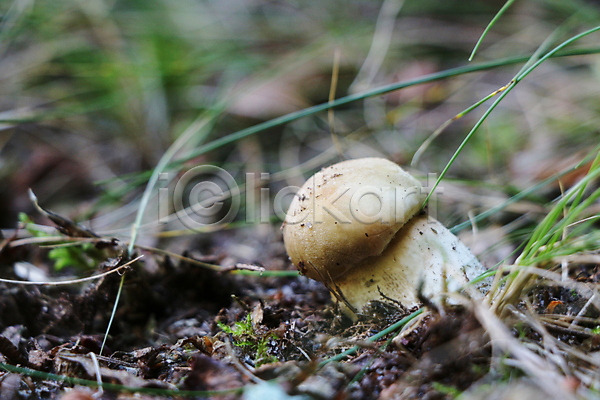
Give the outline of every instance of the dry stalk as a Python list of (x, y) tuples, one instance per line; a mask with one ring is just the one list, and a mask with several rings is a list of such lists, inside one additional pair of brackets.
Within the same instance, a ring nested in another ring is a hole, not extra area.
[[(488, 300), (491, 304), (491, 310), (498, 315), (504, 315), (504, 310), (507, 305), (516, 303), (520, 298), (524, 290), (533, 277), (537, 275), (546, 279), (552, 284), (575, 290), (600, 310), (600, 298), (597, 294), (596, 290), (592, 285), (575, 281), (569, 278), (565, 279), (561, 274), (545, 269), (534, 266), (519, 266), (517, 262), (511, 266), (509, 277), (504, 287), (497, 293), (490, 291)], [(491, 287), (494, 292), (496, 287)], [(493, 281), (496, 281), (498, 273)], [(516, 276), (510, 277), (516, 272)]]
[(498, 317), (488, 308), (481, 304), (475, 304), (474, 308), (476, 316), (491, 338), (492, 346), (512, 355), (512, 360), (507, 360), (511, 364), (519, 368), (536, 381), (537, 385), (551, 398), (559, 398), (567, 400), (572, 399), (576, 399), (576, 395), (567, 389), (569, 386), (566, 377), (560, 373), (555, 364), (537, 354), (513, 337), (511, 333)]
[(76, 284), (94, 280), (99, 279), (108, 275), (115, 273), (117, 273), (126, 268), (144, 256), (139, 256), (133, 259), (126, 263), (116, 268), (106, 272), (83, 278), (71, 280), (58, 281), (42, 282), (26, 281), (16, 280), (12, 280), (4, 279), (0, 278), (0, 282), (4, 283), (24, 285), (54, 286)]

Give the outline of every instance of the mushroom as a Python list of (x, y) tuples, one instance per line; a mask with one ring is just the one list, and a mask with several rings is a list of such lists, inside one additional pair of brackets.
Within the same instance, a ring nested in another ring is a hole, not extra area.
[(466, 285), (486, 270), (476, 258), (446, 227), (420, 210), (425, 194), (419, 182), (395, 163), (381, 158), (364, 158), (341, 162), (323, 169), (308, 180), (293, 199), (282, 227), (286, 250), (293, 264), (307, 277), (324, 282), (336, 297), (342, 300), (349, 310), (360, 313), (369, 302), (375, 300), (394, 300), (409, 309), (420, 304), (418, 290), (421, 284), (421, 294), (430, 297), (449, 291), (465, 290), (471, 297), (480, 297), (487, 284)]

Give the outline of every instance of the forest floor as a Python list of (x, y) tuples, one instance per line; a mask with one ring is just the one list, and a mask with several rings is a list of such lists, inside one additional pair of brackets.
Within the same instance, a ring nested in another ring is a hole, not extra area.
[[(108, 0), (45, 2), (14, 0), (0, 5), (0, 399), (242, 398), (247, 399), (600, 399), (600, 252), (600, 189), (598, 24), (600, 11), (597, 1), (558, 2), (550, 0), (513, 2), (490, 28), (471, 62), (468, 56), (504, 1), (323, 1), (300, 6), (294, 2), (166, 1), (125, 2)], [(428, 209), (471, 250), (496, 280), (484, 301), (460, 297), (452, 302), (422, 296), (423, 305), (408, 310), (390, 298), (374, 302), (355, 320), (344, 314), (324, 284), (300, 275), (286, 253), (280, 227), (292, 192), (319, 169), (341, 160), (375, 156), (395, 161), (429, 187), (443, 174)], [(221, 204), (236, 213), (206, 217), (195, 203), (204, 177), (230, 192)]]

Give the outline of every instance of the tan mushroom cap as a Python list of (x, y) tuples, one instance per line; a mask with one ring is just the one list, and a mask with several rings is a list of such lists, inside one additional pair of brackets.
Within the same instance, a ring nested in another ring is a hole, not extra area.
[(291, 204), (283, 225), (283, 234), (286, 250), (292, 261), (306, 276), (316, 280), (330, 280), (338, 277), (366, 258), (381, 254), (399, 229), (414, 215), (418, 212), (424, 198), (420, 183), (396, 164), (388, 160), (380, 158), (364, 158), (341, 162), (325, 168), (307, 181), (297, 194)]

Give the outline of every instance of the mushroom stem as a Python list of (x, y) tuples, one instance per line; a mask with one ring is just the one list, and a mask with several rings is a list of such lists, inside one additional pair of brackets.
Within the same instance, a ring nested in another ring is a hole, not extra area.
[[(377, 300), (385, 301), (386, 297), (396, 300), (408, 309), (420, 305), (418, 289), (422, 283), (421, 295), (431, 298), (444, 292), (455, 292), (463, 289), (471, 298), (481, 298), (489, 285), (487, 280), (470, 286), (469, 282), (487, 270), (458, 238), (439, 222), (422, 214), (414, 217), (401, 228), (380, 256), (366, 258), (342, 276), (334, 280), (334, 285), (349, 304), (357, 310), (362, 310), (370, 301)], [(343, 307), (346, 313), (351, 315), (351, 310)]]

